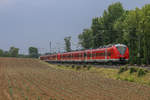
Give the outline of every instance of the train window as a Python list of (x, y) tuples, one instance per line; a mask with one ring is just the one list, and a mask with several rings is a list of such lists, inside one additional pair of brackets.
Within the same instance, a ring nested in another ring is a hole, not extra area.
[(100, 53), (96, 53), (96, 57), (99, 57), (100, 55)]
[(89, 57), (92, 57), (92, 54), (88, 54)]
[(88, 56), (86, 55), (88, 54), (84, 53), (84, 57)]
[(96, 55), (96, 53), (92, 53), (92, 57), (95, 57)]
[(122, 56), (123, 54), (124, 56), (125, 50), (126, 52), (126, 47), (122, 46), (118, 46), (116, 47)]
[(102, 56), (105, 56), (105, 53), (103, 51)]
[(89, 54), (86, 55), (89, 57), (91, 57), (93, 55), (89, 53)]
[(94, 57), (94, 54), (92, 52), (91, 56)]
[(76, 57), (77, 57), (76, 53), (75, 56)]
[(81, 52), (80, 57), (82, 57), (82, 53)]
[(100, 52), (98, 56), (102, 56), (102, 52), (101, 54)]
[(96, 55), (97, 57), (104, 56), (104, 53), (96, 53)]
[(106, 55), (111, 56), (111, 52), (107, 52), (109, 53)]

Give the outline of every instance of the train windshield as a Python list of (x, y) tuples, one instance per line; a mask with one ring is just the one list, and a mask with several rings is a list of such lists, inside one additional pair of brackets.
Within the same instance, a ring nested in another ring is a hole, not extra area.
[(124, 56), (125, 50), (126, 52), (126, 47), (124, 46), (118, 46), (116, 47), (122, 56), (123, 54)]

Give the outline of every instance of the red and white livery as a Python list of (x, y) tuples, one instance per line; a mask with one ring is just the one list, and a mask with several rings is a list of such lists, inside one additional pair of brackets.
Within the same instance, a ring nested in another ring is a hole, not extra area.
[(129, 57), (129, 50), (127, 46), (122, 44), (116, 44), (114, 45), (110, 45), (103, 47), (95, 49), (91, 49), (87, 50), (77, 51), (62, 53), (52, 54), (50, 55), (40, 56), (40, 59), (45, 61), (52, 62), (83, 62), (87, 63), (92, 62), (90, 63), (95, 62), (124, 62), (128, 61)]

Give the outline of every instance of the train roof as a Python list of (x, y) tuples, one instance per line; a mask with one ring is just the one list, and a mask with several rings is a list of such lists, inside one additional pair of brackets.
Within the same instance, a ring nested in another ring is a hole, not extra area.
[(114, 46), (118, 47), (116, 46), (121, 46), (128, 47), (126, 45), (122, 44), (117, 44)]

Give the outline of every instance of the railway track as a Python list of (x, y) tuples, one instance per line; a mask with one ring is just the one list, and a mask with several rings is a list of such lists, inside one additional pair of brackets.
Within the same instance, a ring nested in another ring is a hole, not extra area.
[(100, 64), (96, 63), (94, 64), (88, 63), (90, 64), (81, 63), (75, 64), (77, 63), (56, 63), (48, 62), (48, 63), (56, 65), (70, 66), (74, 65), (77, 66), (90, 66), (100, 68), (111, 68), (118, 69), (122, 66), (124, 65), (122, 64), (111, 64), (113, 65), (105, 64)]
[(77, 66), (85, 66), (83, 65), (88, 66), (90, 66), (98, 68), (109, 68), (118, 69), (123, 66), (127, 65), (129, 69), (130, 68), (134, 66), (135, 67), (145, 68), (149, 70), (150, 70), (150, 66), (142, 66), (134, 65), (120, 64), (101, 64), (97, 63), (93, 64), (89, 63), (91, 64), (80, 63), (76, 64), (77, 63), (56, 63), (48, 62), (48, 63), (56, 65), (70, 66), (74, 65)]

